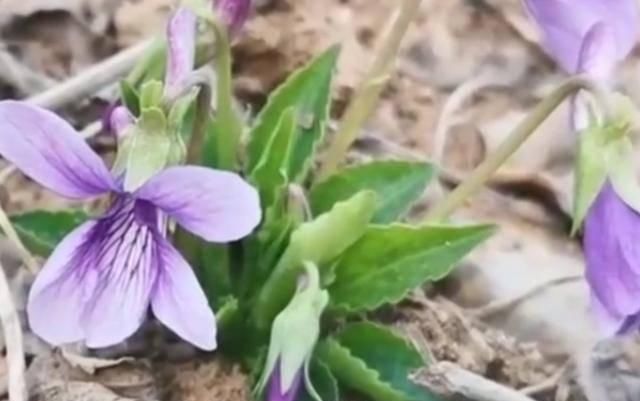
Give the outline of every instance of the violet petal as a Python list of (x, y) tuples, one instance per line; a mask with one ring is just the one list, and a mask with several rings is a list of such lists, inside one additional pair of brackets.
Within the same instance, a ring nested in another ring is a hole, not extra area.
[(29, 321), (34, 332), (48, 342), (57, 345), (84, 339), (88, 347), (104, 347), (119, 343), (137, 330), (146, 316), (157, 273), (155, 219), (156, 209), (128, 198), (119, 198), (106, 215), (97, 221), (86, 223), (67, 237), (56, 249), (37, 278), (31, 290), (28, 306)]
[(633, 315), (626, 316), (614, 314), (603, 305), (593, 293), (591, 295), (591, 310), (596, 319), (600, 332), (607, 337), (629, 333), (637, 330), (640, 326), (640, 312)]
[(294, 401), (296, 400), (300, 390), (302, 379), (302, 370), (298, 371), (289, 389), (283, 389), (281, 382), (282, 382), (280, 368), (280, 363), (278, 360), (270, 378), (267, 401)]
[(85, 326), (86, 342), (88, 347), (103, 347), (119, 343), (133, 334), (144, 321), (149, 307), (151, 295), (158, 274), (157, 243), (158, 233), (155, 225), (157, 210), (144, 202), (137, 202), (130, 198), (122, 198), (117, 201), (108, 214), (101, 219), (92, 239), (92, 249), (82, 257), (90, 263), (85, 263), (84, 269), (95, 271), (97, 282), (90, 301), (86, 305), (83, 320)]
[(184, 259), (170, 243), (163, 239), (158, 239), (159, 275), (152, 297), (152, 309), (155, 316), (165, 325), (182, 338), (205, 350), (212, 350), (216, 348), (216, 323), (214, 315), (192, 269)]
[(194, 68), (197, 22), (197, 17), (190, 9), (183, 7), (177, 10), (170, 18), (167, 27), (168, 55), (165, 79), (165, 95), (169, 97), (174, 96), (181, 91), (185, 81)]
[(640, 309), (640, 249), (635, 242), (640, 238), (640, 215), (619, 197), (608, 181), (602, 189), (588, 213), (585, 220), (584, 235), (584, 250), (586, 261), (586, 277), (594, 295), (610, 315), (619, 319), (638, 314)]
[(542, 32), (544, 47), (557, 62), (569, 73), (577, 73), (578, 61), (581, 47), (585, 37), (592, 26), (600, 22), (604, 23), (611, 31), (615, 38), (612, 43), (615, 47), (615, 61), (620, 61), (628, 55), (635, 43), (637, 34), (638, 14), (637, 7), (634, 0), (584, 0), (580, 1), (568, 0), (526, 0), (525, 4), (529, 13), (539, 26)]
[(50, 111), (20, 101), (0, 101), (0, 155), (16, 165), (23, 173), (47, 188), (65, 197), (81, 199), (98, 195), (116, 189), (112, 176), (102, 160), (86, 143), (80, 135), (64, 120)]
[(226, 26), (227, 26), (231, 36), (236, 35), (241, 30), (249, 16), (251, 8), (251, 0), (214, 0), (214, 8)]
[(129, 127), (136, 123), (134, 117), (125, 106), (116, 106), (111, 112), (109, 119), (109, 124), (110, 130), (118, 139), (122, 139), (125, 135)]
[(216, 242), (227, 242), (239, 239), (249, 234), (260, 223), (261, 211), (257, 191), (236, 174), (197, 166), (179, 166), (167, 168), (150, 179), (134, 194), (137, 198), (147, 200), (175, 219), (183, 227), (209, 241)]
[[(74, 258), (76, 253), (86, 242), (98, 222), (90, 221), (77, 228), (68, 235), (58, 245), (38, 274), (30, 290), (27, 308), (27, 316), (31, 330), (50, 344), (57, 345), (78, 341), (84, 339), (84, 331), (81, 322), (81, 317), (88, 293), (84, 283), (79, 282), (74, 275), (74, 266), (69, 262)], [(93, 287), (93, 283), (87, 283), (88, 287)]]
[(615, 69), (617, 63), (615, 49), (615, 37), (611, 31), (610, 27), (600, 22), (593, 25), (586, 34), (580, 49), (577, 71), (585, 73), (602, 82), (609, 81)]

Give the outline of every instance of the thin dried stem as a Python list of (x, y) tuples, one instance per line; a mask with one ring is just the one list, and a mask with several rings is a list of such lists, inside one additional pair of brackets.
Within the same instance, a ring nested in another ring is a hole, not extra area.
[(39, 269), (36, 261), (20, 239), (9, 218), (2, 207), (0, 207), (0, 228), (9, 240), (12, 242), (19, 252), (24, 264), (32, 274), (36, 274)]
[(121, 78), (131, 70), (141, 57), (145, 55), (151, 47), (155, 45), (156, 39), (149, 39), (122, 51), (87, 69), (81, 72), (77, 75), (39, 94), (25, 99), (31, 103), (49, 109), (58, 109), (68, 104), (91, 95), (103, 87)]
[(1, 322), (6, 345), (6, 357), (8, 368), (8, 381), (9, 401), (27, 401), (28, 395), (25, 377), (25, 363), (22, 330), (20, 320), (17, 313), (3, 265), (0, 264), (0, 324)]
[(474, 170), (462, 184), (457, 187), (446, 197), (432, 208), (425, 218), (426, 222), (436, 222), (444, 220), (456, 209), (463, 204), (480, 189), (484, 186), (487, 181), (524, 143), (546, 119), (566, 98), (583, 89), (592, 93), (607, 116), (613, 115), (606, 92), (599, 85), (588, 79), (581, 77), (572, 77), (557, 88), (546, 98), (542, 100), (526, 118), (516, 127), (499, 147)]
[(467, 311), (475, 317), (480, 319), (484, 319), (506, 310), (510, 309), (530, 298), (553, 287), (581, 280), (585, 277), (582, 275), (570, 275), (549, 280), (534, 286), (522, 294), (506, 300), (500, 300), (492, 302), (485, 306)]
[(346, 111), (339, 128), (321, 165), (318, 175), (319, 182), (332, 174), (344, 158), (349, 148), (357, 137), (362, 126), (373, 110), (387, 82), (402, 40), (412, 21), (418, 13), (421, 0), (403, 0), (400, 5), (396, 16), (390, 29), (384, 37), (381, 45), (376, 54), (373, 64), (361, 84), (357, 89), (349, 106)]
[(535, 400), (516, 390), (485, 378), (477, 374), (467, 370), (453, 363), (443, 361), (431, 365), (426, 371), (422, 371), (413, 380), (417, 383), (426, 387), (437, 395), (441, 395), (448, 399), (464, 399), (478, 401), (535, 401)]

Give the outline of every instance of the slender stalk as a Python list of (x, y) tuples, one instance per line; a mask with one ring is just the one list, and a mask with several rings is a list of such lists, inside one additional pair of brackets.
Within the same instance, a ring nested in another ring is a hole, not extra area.
[(507, 138), (495, 151), (491, 156), (487, 158), (457, 187), (431, 209), (425, 217), (425, 221), (440, 221), (446, 219), (454, 210), (460, 206), (471, 196), (475, 194), (504, 162), (517, 151), (520, 147), (561, 103), (568, 97), (581, 89), (589, 91), (596, 99), (602, 109), (605, 116), (610, 117), (613, 113), (606, 91), (594, 82), (582, 77), (573, 77), (563, 83), (537, 105), (533, 111), (515, 128)]
[(344, 158), (349, 148), (357, 136), (362, 126), (373, 110), (387, 81), (402, 40), (413, 19), (417, 14), (421, 0), (403, 0), (400, 5), (398, 13), (390, 29), (384, 38), (377, 52), (373, 63), (369, 71), (355, 93), (350, 105), (346, 111), (339, 129), (322, 162), (318, 176), (318, 180), (322, 180), (333, 173)]
[(209, 79), (198, 83), (200, 89), (196, 101), (196, 114), (192, 129), (192, 133), (189, 142), (186, 159), (187, 164), (200, 164), (202, 157), (202, 150), (205, 138), (211, 110), (212, 90)]
[(9, 240), (14, 244), (19, 252), (24, 264), (28, 268), (31, 273), (35, 274), (39, 271), (38, 266), (35, 260), (30, 253), (26, 248), (23, 243), (20, 239), (11, 222), (9, 218), (1, 206), (0, 208), (0, 227)]
[(70, 103), (91, 95), (101, 88), (119, 79), (128, 73), (135, 65), (138, 59), (144, 56), (155, 43), (154, 39), (149, 39), (135, 45), (122, 51), (98, 64), (88, 68), (77, 75), (39, 94), (25, 99), (30, 103), (44, 108), (53, 109), (58, 109)]
[(242, 133), (242, 123), (234, 107), (232, 69), (232, 60), (230, 40), (226, 29), (217, 22), (211, 22), (216, 34), (216, 56), (214, 60), (217, 74), (217, 112), (216, 125), (218, 129), (216, 133), (218, 157), (218, 167), (223, 169), (232, 170), (236, 168), (238, 154), (238, 150)]
[(9, 401), (26, 401), (28, 398), (28, 394), (25, 376), (25, 357), (23, 341), (23, 335), (21, 325), (5, 272), (4, 267), (0, 264), (0, 322), (2, 327), (2, 331), (6, 344), (6, 363), (8, 367), (8, 383)]

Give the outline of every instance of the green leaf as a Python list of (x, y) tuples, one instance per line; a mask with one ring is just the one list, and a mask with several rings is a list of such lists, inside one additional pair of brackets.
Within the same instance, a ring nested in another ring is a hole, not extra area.
[[(339, 389), (337, 381), (328, 367), (323, 363), (316, 359), (311, 362), (310, 372), (310, 376), (313, 386), (322, 399), (322, 401), (340, 401)], [(300, 401), (314, 401), (312, 397), (305, 390), (300, 397)]]
[(608, 135), (607, 131), (610, 127), (599, 125), (594, 125), (581, 133), (579, 141), (578, 154), (576, 166), (576, 174), (574, 196), (573, 211), (572, 236), (578, 230), (582, 223), (590, 206), (595, 200), (607, 177), (607, 173), (606, 156), (604, 150), (607, 140)]
[(368, 395), (375, 401), (406, 401), (404, 394), (382, 380), (379, 372), (369, 366), (361, 359), (356, 356), (346, 347), (342, 345), (336, 340), (332, 338), (328, 338), (319, 343), (316, 349), (316, 354), (321, 361), (326, 364), (336, 378), (347, 387)]
[(124, 80), (120, 82), (120, 86), (121, 98), (124, 105), (134, 116), (138, 116), (140, 112), (140, 100), (139, 95), (136, 89), (128, 82), (128, 81)]
[(352, 355), (360, 359), (370, 368), (378, 372), (380, 380), (388, 384), (396, 390), (404, 394), (406, 400), (417, 401), (435, 401), (440, 399), (424, 389), (412, 382), (409, 378), (412, 373), (425, 366), (426, 362), (415, 348), (404, 338), (392, 332), (389, 328), (369, 322), (351, 323), (336, 335), (337, 341), (343, 346), (349, 349)]
[(332, 261), (362, 236), (372, 216), (376, 201), (376, 195), (370, 191), (363, 191), (346, 201), (337, 203), (332, 210), (320, 216), (314, 220), (301, 225), (293, 232), (288, 246), (259, 295), (255, 310), (258, 327), (266, 328), (275, 316), (287, 303), (294, 291), (297, 277), (302, 268), (303, 262), (313, 262), (322, 269), (325, 264)]
[(262, 158), (265, 150), (275, 134), (277, 125), (284, 111), (290, 108), (294, 108), (300, 125), (296, 129), (294, 150), (289, 165), (289, 178), (296, 179), (303, 176), (308, 168), (309, 161), (315, 149), (316, 144), (323, 138), (329, 108), (331, 84), (339, 51), (338, 47), (334, 46), (307, 65), (295, 72), (277, 89), (272, 93), (266, 104), (257, 117), (257, 122), (251, 131), (248, 147), (247, 171), (252, 172)]
[(29, 251), (34, 253), (40, 256), (47, 257), (62, 240), (69, 233), (78, 226), (88, 220), (89, 216), (85, 213), (81, 211), (73, 210), (54, 212), (40, 210), (11, 216), (10, 219), (15, 229)]
[(264, 209), (270, 208), (278, 197), (277, 194), (286, 184), (288, 180), (287, 170), (289, 162), (296, 126), (296, 116), (294, 108), (288, 108), (283, 114), (261, 160), (253, 171), (251, 178), (251, 182), (257, 186), (260, 192), (260, 196)]
[(378, 204), (373, 219), (373, 223), (390, 223), (401, 217), (422, 194), (433, 175), (433, 167), (427, 163), (396, 161), (376, 161), (370, 163), (345, 169), (330, 177), (312, 188), (309, 196), (312, 209), (314, 214), (321, 214), (328, 210), (337, 202), (345, 199), (362, 190), (372, 190), (378, 194)]
[(394, 303), (399, 301), (411, 290), (421, 285), (428, 280), (438, 280), (449, 274), (456, 262), (489, 236), (493, 230), (492, 226), (470, 226), (464, 227), (391, 225), (393, 226), (371, 226), (358, 242), (345, 251), (335, 267), (336, 277), (329, 289), (333, 306), (339, 310), (351, 312), (372, 310), (386, 303)]

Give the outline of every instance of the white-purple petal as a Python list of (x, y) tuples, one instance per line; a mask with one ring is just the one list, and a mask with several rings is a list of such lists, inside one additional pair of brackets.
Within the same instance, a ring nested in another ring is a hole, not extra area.
[(119, 343), (131, 335), (139, 328), (147, 313), (158, 270), (156, 256), (156, 237), (155, 226), (157, 219), (155, 208), (136, 202), (130, 198), (119, 198), (108, 213), (99, 220), (86, 223), (71, 234), (58, 246), (38, 276), (31, 290), (27, 309), (30, 326), (35, 333), (46, 341), (55, 345), (82, 340), (90, 347), (103, 347)]
[(151, 206), (136, 202), (132, 199), (122, 199), (116, 204), (108, 215), (102, 218), (94, 234), (95, 238), (92, 244), (96, 253), (86, 256), (92, 258), (91, 265), (84, 268), (96, 270), (97, 282), (90, 300), (85, 307), (82, 321), (85, 326), (86, 345), (94, 349), (119, 343), (133, 334), (142, 324), (149, 308), (151, 293), (158, 275), (157, 242), (157, 228), (154, 224), (157, 211)]
[(181, 7), (171, 16), (167, 26), (167, 36), (168, 48), (167, 63), (165, 79), (165, 95), (171, 97), (181, 92), (188, 77), (193, 70), (195, 61), (195, 54), (197, 23), (197, 17), (191, 10), (185, 7)]
[(30, 290), (27, 308), (27, 314), (30, 327), (33, 332), (50, 344), (57, 345), (78, 341), (84, 339), (84, 330), (81, 318), (87, 298), (96, 282), (86, 275), (82, 281), (77, 276), (72, 262), (83, 247), (96, 225), (96, 221), (90, 221), (77, 228), (60, 242), (37, 276)]
[(598, 22), (591, 27), (587, 32), (583, 40), (579, 55), (577, 72), (584, 73), (605, 84), (609, 82), (615, 70), (616, 65), (618, 61), (616, 57), (615, 37), (611, 28), (602, 22)]
[(183, 227), (209, 241), (216, 242), (227, 242), (237, 240), (249, 234), (260, 223), (261, 213), (259, 198), (256, 190), (238, 175), (234, 173), (195, 166), (179, 166), (166, 169), (151, 178), (134, 194), (137, 198), (147, 200), (175, 219)]
[(47, 188), (63, 196), (70, 198), (88, 198), (117, 189), (112, 176), (102, 160), (86, 143), (76, 130), (60, 117), (50, 111), (19, 101), (0, 101), (0, 155), (16, 165), (23, 173)]
[(158, 278), (152, 294), (152, 310), (155, 316), (166, 326), (182, 338), (204, 350), (212, 350), (216, 348), (216, 323), (214, 315), (191, 267), (171, 244), (160, 237), (157, 241), (158, 245)]

